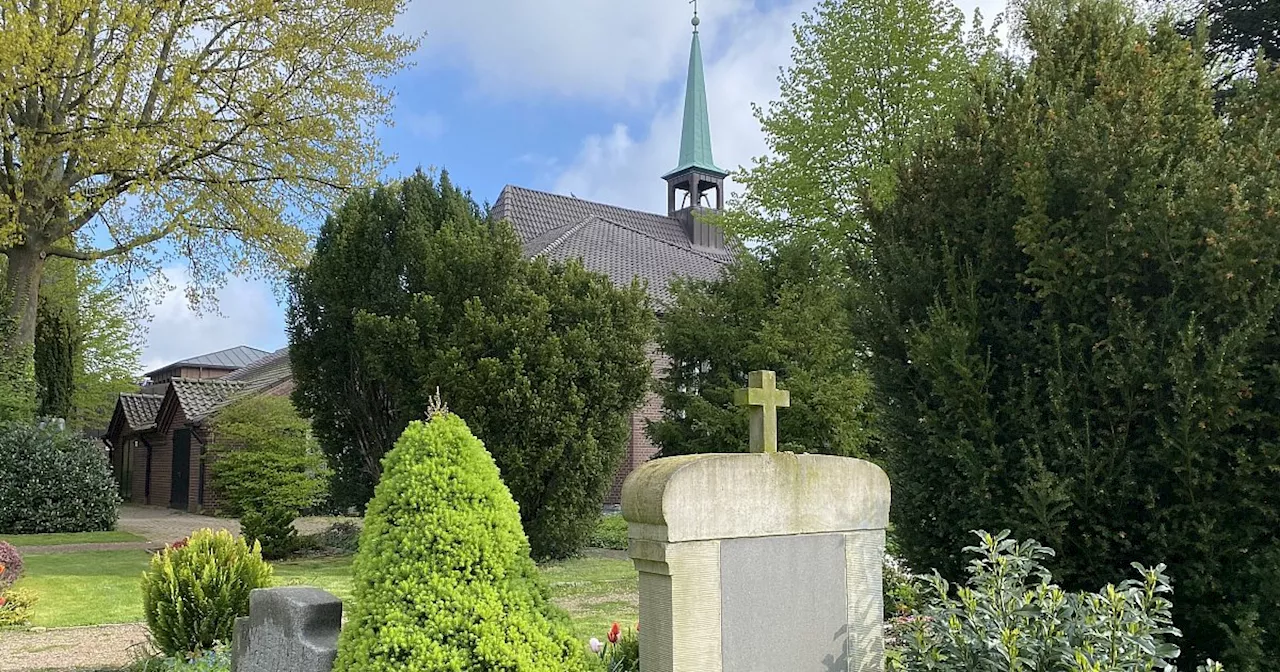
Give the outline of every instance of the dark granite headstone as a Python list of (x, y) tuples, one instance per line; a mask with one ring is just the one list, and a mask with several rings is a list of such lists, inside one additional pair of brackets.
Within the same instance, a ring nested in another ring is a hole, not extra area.
[(342, 603), (338, 598), (323, 590), (309, 587), (283, 587), (253, 590), (250, 595), (250, 615), (236, 619), (232, 652), (232, 672), (330, 672), (336, 657), (338, 636), (341, 628)]

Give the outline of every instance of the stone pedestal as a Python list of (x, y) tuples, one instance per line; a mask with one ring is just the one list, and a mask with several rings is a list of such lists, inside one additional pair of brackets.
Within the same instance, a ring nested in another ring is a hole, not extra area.
[(623, 514), (629, 525), (629, 554), (639, 572), (641, 672), (880, 672), (884, 668), (882, 566), (890, 497), (889, 482), (881, 468), (862, 460), (821, 455), (781, 453), (713, 454), (666, 458), (647, 463), (629, 477), (623, 488)]
[(337, 642), (341, 627), (342, 603), (337, 597), (321, 589), (298, 586), (252, 590), (250, 594), (250, 615), (235, 620), (231, 667), (233, 672), (330, 672), (336, 657)]

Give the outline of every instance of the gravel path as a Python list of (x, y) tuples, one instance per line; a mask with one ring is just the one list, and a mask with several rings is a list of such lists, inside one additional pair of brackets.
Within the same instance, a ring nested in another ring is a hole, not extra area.
[(117, 669), (140, 658), (147, 648), (148, 633), (145, 624), (114, 625), (42, 630), (0, 632), (0, 672), (25, 672), (37, 670), (105, 669)]

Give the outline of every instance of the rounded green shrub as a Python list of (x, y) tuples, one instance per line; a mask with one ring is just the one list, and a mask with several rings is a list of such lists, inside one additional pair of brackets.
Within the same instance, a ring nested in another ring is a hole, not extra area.
[(270, 560), (280, 560), (286, 558), (300, 548), (299, 538), (293, 522), (297, 512), (278, 506), (272, 506), (259, 510), (247, 511), (240, 520), (242, 536), (247, 540), (259, 544), (263, 558)]
[(335, 672), (488, 670), (560, 672), (585, 669), (585, 651), (559, 623), (538, 582), (516, 504), (485, 447), (456, 415), (441, 412), (427, 422), (412, 422), (383, 461), (383, 475), (368, 509), (354, 565), (354, 608), (341, 635)]
[(214, 531), (205, 529), (196, 532), (187, 540), (172, 545), (154, 555), (142, 582), (144, 610), (153, 641), (164, 654), (174, 656), (211, 650), (218, 643), (230, 643), (235, 617), (248, 615), (250, 590), (270, 586), (272, 567), (262, 559), (259, 547), (256, 543), (251, 547), (225, 530)]
[(116, 522), (119, 497), (102, 444), (53, 427), (24, 423), (0, 424), (0, 533), (9, 534), (103, 531), (112, 529)]

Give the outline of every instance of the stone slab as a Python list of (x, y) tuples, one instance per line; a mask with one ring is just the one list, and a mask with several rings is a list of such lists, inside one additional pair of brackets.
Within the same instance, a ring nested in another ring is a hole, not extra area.
[(738, 672), (828, 672), (849, 670), (847, 653), (849, 610), (846, 585), (846, 558), (845, 537), (837, 534), (825, 534), (724, 540), (721, 544), (722, 640), (723, 669)]
[(232, 650), (232, 672), (331, 672), (336, 656), (338, 636), (341, 628), (342, 601), (328, 592), (316, 588), (299, 586), (252, 590), (250, 594), (250, 615), (236, 619)]

